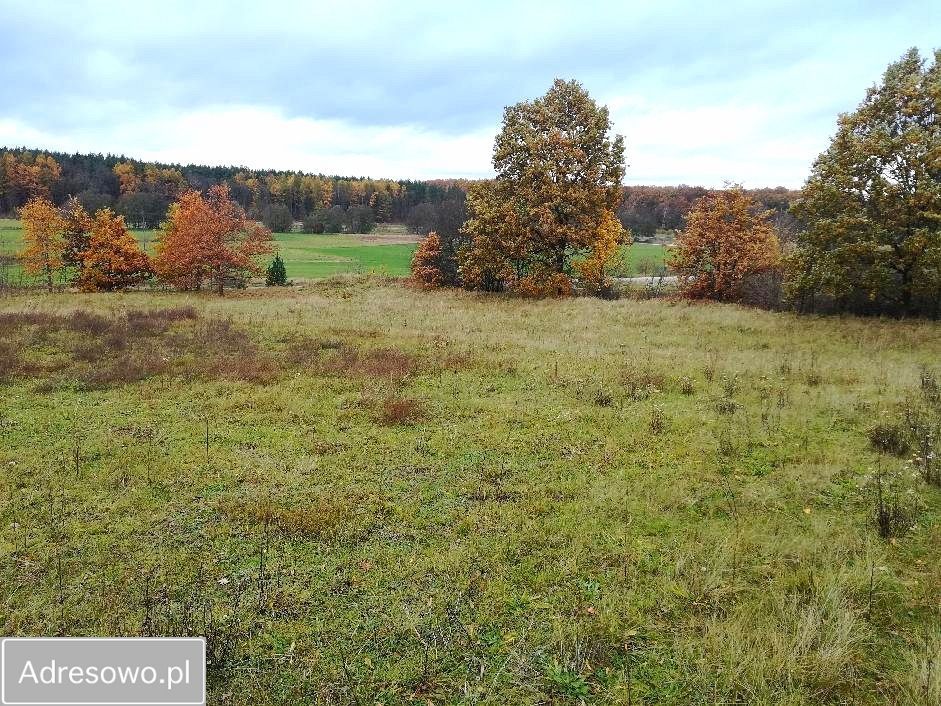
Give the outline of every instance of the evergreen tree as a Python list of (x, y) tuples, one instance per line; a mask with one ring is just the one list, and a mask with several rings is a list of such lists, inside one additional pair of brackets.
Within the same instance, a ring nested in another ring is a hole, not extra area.
[(267, 269), (266, 278), (266, 286), (287, 286), (286, 268), (282, 259), (279, 255), (275, 255), (274, 259)]

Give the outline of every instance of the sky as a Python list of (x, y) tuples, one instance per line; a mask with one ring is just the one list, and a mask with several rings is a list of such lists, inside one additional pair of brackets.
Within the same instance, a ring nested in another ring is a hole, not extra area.
[(417, 179), (492, 176), (492, 148), (505, 106), (544, 94), (555, 77), (580, 80), (595, 100), (609, 107), (614, 131), (626, 136), (627, 183), (799, 187), (834, 131), (838, 114), (855, 108), (888, 65), (914, 45), (926, 56), (941, 45), (941, 0), (856, 1), (836, 0), (648, 2), (488, 2), (370, 2), (258, 1), (60, 2), (0, 0), (0, 78), (0, 145), (121, 154), (145, 160), (286, 169), (328, 174)]

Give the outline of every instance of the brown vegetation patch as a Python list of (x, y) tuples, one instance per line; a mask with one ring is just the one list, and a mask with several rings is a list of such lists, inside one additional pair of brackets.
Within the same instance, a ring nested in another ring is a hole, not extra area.
[(11, 331), (22, 327), (35, 326), (54, 326), (60, 317), (56, 315), (44, 312), (2, 312), (0, 315), (0, 331), (5, 332)]
[(247, 332), (228, 319), (202, 319), (191, 305), (163, 309), (133, 310), (109, 316), (79, 309), (62, 315), (39, 312), (7, 312), (0, 314), (0, 332), (4, 341), (0, 346), (0, 379), (9, 380), (18, 377), (42, 377), (57, 372), (62, 376), (45, 379), (36, 390), (47, 391), (76, 382), (90, 390), (137, 382), (157, 375), (171, 373), (191, 379), (220, 379), (266, 384), (277, 378), (280, 370), (275, 360), (255, 343)]
[(23, 374), (24, 361), (16, 348), (10, 344), (4, 341), (0, 341), (0, 381), (4, 381), (17, 375)]
[(234, 381), (246, 382), (256, 384), (268, 384), (277, 379), (280, 369), (271, 357), (257, 351), (242, 351), (232, 355), (225, 355), (208, 358), (208, 363), (202, 372), (204, 376), (212, 379), (219, 378)]
[(476, 359), (470, 353), (464, 352), (448, 353), (440, 362), (440, 368), (443, 370), (450, 370), (454, 371), (465, 370), (474, 367), (477, 363)]
[(363, 351), (345, 342), (334, 339), (310, 338), (300, 338), (292, 341), (284, 351), (284, 357), (289, 364), (308, 367), (321, 374), (350, 377), (369, 377), (401, 381), (415, 373), (419, 368), (418, 360), (414, 356), (393, 348), (380, 348)]
[(194, 321), (200, 316), (193, 306), (181, 306), (164, 309), (152, 310), (132, 310), (127, 312), (126, 317), (128, 331), (143, 335), (155, 335), (165, 333), (173, 323), (184, 321)]
[(318, 364), (326, 351), (341, 351), (352, 350), (348, 344), (336, 339), (327, 339), (302, 336), (295, 336), (290, 338), (283, 354), (285, 361), (295, 366), (312, 366)]
[(378, 419), (379, 422), (385, 425), (408, 425), (416, 423), (425, 417), (422, 405), (418, 400), (410, 398), (389, 397), (383, 402)]
[(77, 377), (84, 387), (91, 389), (102, 389), (113, 386), (134, 383), (167, 372), (168, 368), (166, 361), (153, 354), (139, 352), (134, 354), (127, 353), (116, 356), (110, 356), (100, 359), (97, 364), (82, 371)]

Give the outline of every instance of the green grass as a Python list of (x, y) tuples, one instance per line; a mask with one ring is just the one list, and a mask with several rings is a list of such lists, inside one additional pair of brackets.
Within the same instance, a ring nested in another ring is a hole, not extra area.
[(634, 243), (625, 249), (625, 269), (624, 274), (628, 276), (644, 274), (652, 274), (656, 272), (666, 264), (667, 256), (667, 250), (663, 245), (651, 243)]
[(375, 272), (398, 276), (408, 275), (412, 255), (416, 246), (410, 243), (398, 244), (382, 244), (364, 243), (361, 236), (349, 235), (316, 235), (296, 233), (277, 233), (275, 237), (281, 255), (285, 262), (289, 278), (321, 278), (343, 273), (362, 273)]
[[(164, 293), (105, 295), (14, 295), (0, 303), (0, 621), (4, 635), (208, 634), (211, 655), (209, 703), (674, 704), (937, 704), (941, 691), (938, 616), (941, 490), (912, 483), (923, 507), (908, 530), (888, 542), (874, 531), (872, 472), (906, 468), (904, 459), (875, 454), (866, 435), (874, 422), (897, 423), (902, 399), (920, 397), (919, 374), (941, 360), (941, 329), (937, 323), (809, 317), (661, 301), (531, 301), (458, 292), (422, 293), (372, 276), (326, 280), (291, 289), (250, 291), (224, 298)], [(133, 313), (172, 308), (162, 317)]]

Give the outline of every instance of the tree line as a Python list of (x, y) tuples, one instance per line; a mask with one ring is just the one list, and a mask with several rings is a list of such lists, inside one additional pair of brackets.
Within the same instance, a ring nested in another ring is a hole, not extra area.
[[(156, 229), (163, 220), (172, 201), (189, 189), (205, 191), (215, 184), (227, 184), (232, 199), (273, 232), (286, 232), (300, 222), (305, 233), (369, 232), (377, 222), (405, 223), (413, 233), (457, 231), (466, 219), (465, 198), (473, 180), (445, 179), (423, 181), (359, 179), (289, 172), (247, 170), (242, 168), (150, 163), (123, 157), (0, 148), (0, 215), (13, 215), (33, 196), (43, 196), (60, 207), (73, 195), (89, 213), (109, 207), (133, 228)], [(659, 231), (675, 231), (682, 228), (693, 203), (708, 192), (703, 186), (626, 186), (616, 216), (635, 237), (652, 237)], [(748, 190), (760, 204), (786, 218), (787, 209), (797, 192), (780, 187)]]
[(187, 190), (206, 191), (214, 185), (226, 185), (233, 200), (253, 219), (289, 227), (295, 222), (307, 221), (312, 232), (339, 232), (330, 230), (367, 227), (369, 223), (404, 222), (411, 208), (422, 203), (439, 203), (462, 189), (459, 181), (435, 180), (428, 181), (357, 178), (272, 170), (154, 163), (114, 155), (77, 154), (0, 147), (0, 215), (14, 215), (31, 197), (42, 197), (61, 207), (73, 196), (89, 213), (107, 208), (124, 217), (127, 224), (136, 228), (156, 229), (166, 216), (169, 206)]
[(534, 296), (559, 296), (581, 291), (605, 296), (613, 294), (611, 274), (625, 245), (635, 236), (666, 228), (679, 228), (671, 266), (678, 276), (681, 295), (693, 299), (713, 299), (808, 311), (941, 317), (941, 50), (930, 64), (914, 48), (890, 66), (854, 112), (841, 115), (830, 147), (818, 157), (802, 190), (767, 189), (749, 192), (737, 186), (710, 192), (693, 187), (620, 189), (624, 168), (623, 138), (612, 134), (607, 108), (597, 105), (577, 82), (557, 80), (543, 97), (508, 107), (494, 147), (495, 180), (470, 185), (466, 201), (467, 219), (456, 233), (451, 229), (431, 232), (420, 244), (413, 259), (412, 280), (424, 287), (453, 286)]

